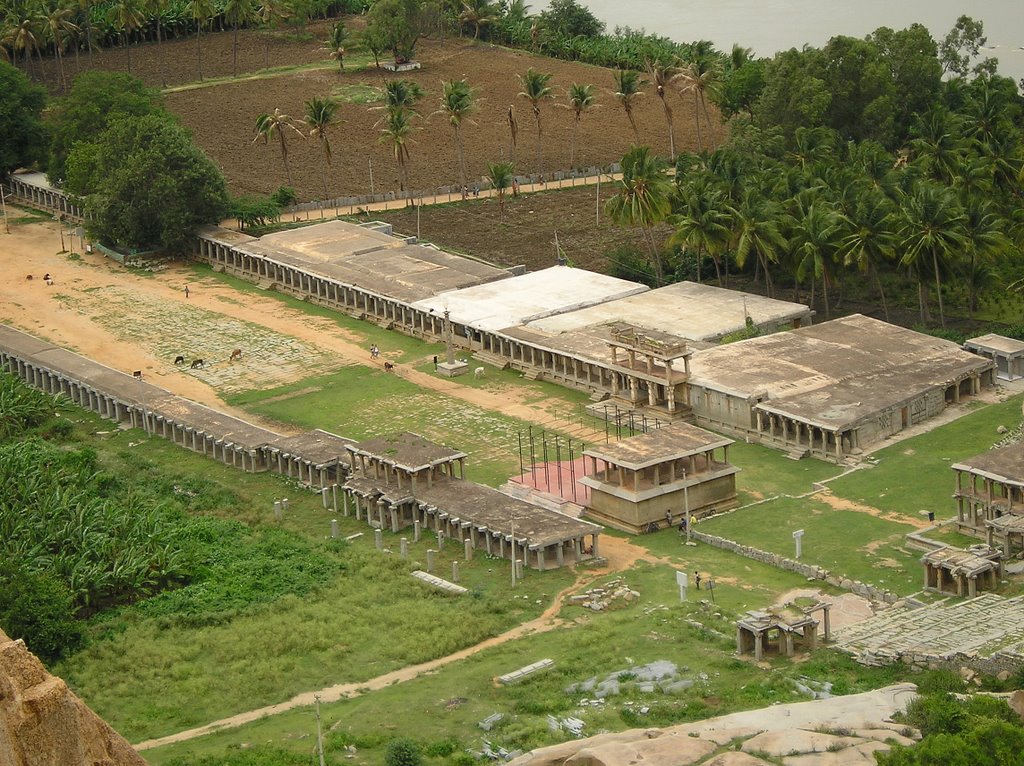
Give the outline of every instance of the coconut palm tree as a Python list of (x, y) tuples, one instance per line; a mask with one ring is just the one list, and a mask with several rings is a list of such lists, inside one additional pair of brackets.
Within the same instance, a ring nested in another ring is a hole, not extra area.
[(594, 85), (572, 83), (568, 91), (568, 98), (569, 106), (573, 112), (573, 126), (571, 142), (571, 155), (570, 166), (575, 169), (575, 161), (578, 127), (581, 121), (583, 113), (587, 111), (595, 105), (596, 99), (594, 93)]
[(838, 255), (847, 267), (853, 266), (863, 273), (869, 273), (875, 281), (881, 300), (886, 322), (889, 318), (886, 298), (878, 270), (878, 265), (895, 257), (897, 219), (894, 204), (880, 191), (872, 189), (859, 194), (856, 204), (849, 210), (844, 234), (840, 242)]
[(399, 171), (400, 190), (403, 194), (406, 190), (407, 172), (407, 164), (410, 159), (408, 145), (411, 141), (412, 126), (411, 121), (416, 113), (409, 110), (395, 107), (389, 107), (382, 123), (380, 142), (385, 143), (390, 143)]
[(786, 248), (786, 242), (781, 232), (782, 212), (774, 201), (766, 197), (755, 185), (751, 184), (744, 189), (741, 199), (735, 210), (734, 223), (734, 236), (736, 244), (736, 263), (742, 269), (752, 251), (764, 272), (766, 283), (766, 291), (769, 297), (773, 297), (773, 286), (770, 269), (770, 264), (778, 262), (780, 253)]
[(923, 181), (903, 202), (901, 224), (898, 234), (902, 252), (901, 265), (916, 271), (918, 277), (919, 297), (923, 317), (925, 302), (925, 291), (922, 272), (929, 260), (934, 273), (941, 327), (945, 327), (941, 287), (941, 270), (953, 255), (964, 250), (967, 244), (964, 228), (966, 217), (953, 192), (949, 189), (932, 182)]
[[(321, 151), (322, 159), (329, 167), (332, 163), (332, 149), (328, 134), (328, 129), (333, 123), (338, 103), (328, 98), (315, 97), (305, 104), (306, 111), (305, 122), (309, 129), (309, 137), (317, 140)], [(329, 199), (325, 170), (322, 162), (320, 166), (320, 172), (325, 199)]]
[(67, 39), (78, 31), (78, 26), (70, 20), (75, 11), (58, 0), (43, 0), (39, 7), (43, 22), (43, 36), (53, 44), (58, 64), (59, 78), (62, 90), (67, 90), (67, 85), (63, 63), (63, 52)]
[(271, 113), (265, 113), (258, 116), (256, 121), (254, 143), (262, 139), (265, 144), (269, 143), (272, 137), (277, 136), (289, 188), (293, 186), (288, 157), (287, 134), (292, 133), (305, 138), (299, 126), (303, 123), (282, 112), (278, 107)]
[(394, 109), (411, 111), (415, 105), (424, 93), (422, 89), (416, 82), (401, 80), (389, 80), (385, 82), (384, 95), (385, 109), (390, 110)]
[(468, 120), (470, 115), (476, 108), (474, 92), (465, 79), (442, 82), (441, 108), (436, 112), (446, 115), (453, 129), (459, 169), (459, 182), (464, 200), (466, 195), (466, 173), (462, 135), (461, 131), (463, 123)]
[(131, 72), (131, 51), (130, 36), (142, 26), (145, 20), (145, 14), (138, 0), (116, 0), (113, 4), (109, 6), (108, 15), (108, 20), (121, 34), (127, 53), (127, 68), (129, 75)]
[(552, 76), (552, 73), (540, 73), (530, 67), (525, 74), (519, 76), (520, 82), (523, 89), (518, 95), (527, 99), (530, 103), (533, 110), (537, 131), (536, 158), (537, 173), (541, 172), (542, 160), (542, 138), (541, 105), (543, 101), (553, 98), (553, 90), (548, 84)]
[(501, 162), (493, 164), (489, 163), (487, 176), (491, 186), (496, 191), (499, 203), (500, 219), (503, 222), (504, 204), (507, 189), (512, 185), (515, 172), (514, 164), (510, 162)]
[(37, 7), (29, 2), (18, 2), (11, 5), (4, 17), (4, 25), (0, 43), (11, 50), (12, 58), (16, 60), (18, 51), (23, 52), (23, 58), (26, 74), (32, 69), (31, 57), (34, 52), (38, 54), (42, 39), (41, 30), (43, 23)]
[(185, 10), (196, 23), (197, 33), (196, 37), (197, 41), (197, 56), (199, 80), (203, 81), (201, 41), (201, 30), (216, 13), (216, 7), (213, 0), (189, 0), (185, 6)]
[(1012, 242), (1005, 232), (1009, 229), (1009, 222), (1000, 215), (990, 198), (973, 196), (966, 197), (964, 207), (964, 230), (967, 260), (964, 266), (966, 272), (968, 289), (968, 310), (971, 317), (978, 307), (978, 289), (986, 276), (991, 273), (990, 266), (991, 262), (1012, 250)]
[(669, 147), (669, 155), (670, 161), (674, 161), (676, 155), (674, 140), (674, 129), (673, 112), (667, 101), (667, 87), (677, 80), (681, 75), (681, 69), (676, 63), (661, 59), (646, 59), (645, 67), (652, 83), (654, 84), (656, 94), (661, 102), (668, 127)]
[(270, 30), (290, 15), (290, 8), (288, 0), (262, 0), (257, 10), (257, 15), (265, 31), (265, 67), (269, 67), (269, 51), (272, 38), (266, 30)]
[(700, 127), (700, 115), (703, 110), (709, 136), (712, 127), (707, 107), (706, 97), (708, 93), (714, 91), (717, 86), (719, 71), (717, 60), (710, 54), (695, 44), (685, 63), (684, 71), (681, 80), (684, 84), (681, 90), (681, 95), (687, 91), (692, 91), (694, 98), (694, 112), (697, 131), (698, 151), (703, 149)]
[(670, 194), (673, 186), (665, 173), (665, 163), (651, 153), (650, 147), (634, 146), (624, 156), (621, 163), (622, 171), (619, 192), (606, 203), (606, 211), (611, 219), (619, 225), (639, 227), (647, 245), (658, 283), (664, 285), (664, 264), (662, 255), (654, 240), (652, 231), (653, 227), (667, 219), (671, 212)]
[(157, 44), (161, 85), (166, 88), (165, 60), (162, 45), (162, 27), (163, 17), (169, 5), (169, 0), (142, 0), (144, 11), (154, 18), (156, 22)]
[(699, 177), (697, 181), (680, 189), (677, 199), (678, 214), (671, 219), (676, 231), (669, 237), (668, 244), (682, 247), (695, 251), (697, 266), (697, 281), (701, 282), (700, 265), (704, 252), (713, 258), (718, 284), (722, 287), (721, 256), (731, 240), (731, 228), (732, 212), (723, 194), (707, 178)]
[(810, 203), (804, 215), (796, 221), (792, 233), (792, 238), (797, 266), (796, 273), (797, 279), (802, 280), (809, 272), (812, 283), (812, 305), (814, 280), (820, 278), (822, 282), (826, 319), (830, 317), (829, 287), (832, 281), (832, 270), (843, 227), (843, 217), (826, 203), (820, 199)]
[(472, 25), (474, 29), (474, 40), (478, 39), (481, 28), (495, 22), (499, 17), (499, 11), (490, 0), (462, 0), (462, 10), (458, 18), (460, 25)]
[(640, 139), (633, 112), (634, 103), (639, 96), (643, 95), (642, 88), (646, 81), (641, 79), (639, 73), (629, 70), (616, 70), (614, 74), (616, 91), (615, 96), (622, 105), (633, 131), (636, 145), (640, 145)]
[(343, 21), (337, 21), (331, 28), (328, 38), (324, 44), (325, 48), (329, 51), (330, 58), (338, 61), (341, 73), (344, 71), (344, 61), (345, 49), (344, 45), (348, 37), (348, 32)]
[(254, 0), (224, 0), (221, 10), (225, 20), (231, 25), (233, 31), (232, 46), (232, 59), (233, 63), (232, 76), (237, 78), (237, 66), (238, 32), (239, 28), (257, 19), (257, 13)]

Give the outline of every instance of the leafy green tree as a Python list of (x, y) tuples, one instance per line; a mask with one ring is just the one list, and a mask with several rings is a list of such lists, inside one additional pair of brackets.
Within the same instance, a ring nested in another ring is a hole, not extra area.
[(325, 200), (330, 197), (327, 186), (326, 175), (323, 163), (330, 166), (332, 162), (332, 149), (327, 130), (333, 125), (335, 113), (337, 109), (337, 103), (330, 98), (315, 97), (305, 104), (306, 110), (305, 124), (310, 127), (309, 134), (310, 138), (316, 139), (321, 151), (322, 163), (320, 167), (320, 172)]
[(33, 572), (18, 567), (12, 562), (0, 563), (0, 627), (13, 639), (23, 639), (28, 649), (49, 664), (79, 649), (85, 641), (81, 625), (76, 619), (72, 593), (59, 579), (47, 573)]
[(615, 96), (623, 107), (634, 134), (635, 143), (640, 145), (640, 138), (633, 111), (636, 99), (643, 94), (642, 88), (646, 83), (637, 72), (629, 70), (616, 70), (614, 74), (616, 91)]
[(824, 115), (825, 124), (842, 135), (855, 140), (872, 139), (891, 146), (895, 132), (896, 110), (896, 91), (889, 66), (874, 43), (848, 36), (836, 36), (829, 40), (817, 60), (821, 79), (832, 96)]
[(219, 222), (226, 211), (228, 198), (224, 180), (219, 170), (193, 143), (187, 130), (163, 115), (151, 114), (140, 117), (124, 117), (112, 122), (106, 130), (91, 141), (76, 144), (68, 157), (65, 189), (82, 203), (88, 215), (87, 226), (95, 237), (106, 243), (129, 248), (158, 247), (172, 253), (187, 252), (197, 226)]
[(577, 37), (594, 38), (603, 34), (606, 26), (587, 8), (574, 0), (552, 0), (547, 9), (540, 14), (540, 23), (555, 36), (568, 39)]
[(622, 171), (619, 192), (606, 202), (606, 210), (611, 219), (619, 225), (639, 227), (648, 246), (650, 261), (654, 268), (658, 284), (664, 284), (665, 266), (662, 255), (653, 238), (653, 227), (667, 219), (671, 213), (670, 197), (672, 186), (665, 172), (665, 162), (653, 155), (648, 147), (634, 146), (624, 156), (621, 163)]
[(411, 61), (414, 54), (415, 46), (424, 31), (427, 21), (423, 8), (418, 0), (376, 0), (370, 9), (367, 19), (367, 33), (381, 39), (385, 48), (391, 50), (395, 63), (399, 65)]
[(942, 84), (942, 67), (938, 57), (938, 47), (927, 28), (920, 24), (913, 24), (906, 29), (895, 31), (885, 27), (878, 29), (867, 38), (878, 48), (882, 60), (889, 70), (894, 91), (893, 145), (901, 145), (906, 139), (914, 115), (927, 110), (940, 96)]
[(332, 25), (328, 38), (324, 44), (331, 58), (338, 61), (340, 71), (344, 72), (345, 43), (348, 37), (348, 32), (343, 21), (338, 21)]
[(403, 737), (393, 739), (388, 742), (385, 748), (384, 760), (385, 766), (422, 766), (422, 757), (419, 747), (412, 739)]
[(573, 126), (571, 144), (571, 155), (570, 166), (575, 168), (578, 128), (584, 113), (594, 107), (596, 101), (593, 85), (572, 83), (568, 91), (569, 106), (573, 112)]
[(279, 204), (269, 197), (258, 197), (250, 195), (244, 195), (237, 198), (232, 198), (229, 204), (228, 215), (237, 221), (240, 230), (245, 230), (260, 226), (264, 226), (279, 220), (282, 210)]
[(268, 144), (272, 138), (277, 137), (282, 159), (286, 172), (287, 183), (289, 187), (293, 186), (288, 157), (288, 147), (287, 136), (292, 133), (305, 138), (299, 126), (303, 123), (282, 112), (278, 107), (271, 113), (265, 113), (258, 116), (256, 121), (254, 143), (262, 139), (264, 144)]
[(257, 11), (253, 0), (224, 0), (221, 10), (225, 20), (232, 26), (232, 75), (237, 78), (237, 66), (238, 32), (239, 28), (254, 21), (258, 18)]
[(496, 192), (498, 196), (500, 220), (503, 221), (504, 205), (507, 189), (513, 184), (515, 169), (513, 163), (507, 161), (492, 164), (488, 163), (488, 172), (487, 176), (491, 186)]
[(723, 77), (718, 96), (718, 103), (724, 117), (728, 119), (742, 112), (746, 112), (750, 119), (754, 120), (754, 105), (765, 86), (765, 64), (763, 60), (751, 58), (749, 50), (737, 45), (734, 45), (729, 67)]
[(146, 88), (142, 82), (124, 73), (89, 71), (76, 77), (68, 94), (55, 102), (48, 115), (47, 127), (50, 138), (49, 156), (46, 169), (49, 181), (59, 186), (65, 177), (65, 163), (74, 145), (85, 137), (96, 137), (113, 121), (125, 116), (140, 116), (163, 111), (159, 94)]
[(793, 49), (777, 54), (765, 67), (765, 86), (755, 105), (758, 122), (762, 127), (772, 125), (780, 127), (787, 140), (791, 140), (796, 128), (821, 126), (831, 102), (832, 97), (825, 82), (819, 76), (812, 60), (818, 52), (812, 51), (803, 52)]
[(459, 169), (459, 184), (465, 199), (466, 179), (466, 172), (462, 133), (462, 127), (476, 107), (474, 93), (466, 79), (443, 82), (442, 86), (441, 105), (439, 112), (445, 115), (453, 129), (456, 150)]
[(544, 101), (553, 98), (553, 90), (548, 84), (553, 74), (536, 72), (531, 66), (525, 74), (519, 76), (520, 82), (523, 89), (518, 95), (527, 99), (531, 104), (537, 130), (536, 155), (537, 172), (541, 172), (542, 166), (542, 138), (541, 105)]
[(0, 137), (0, 180), (5, 180), (12, 171), (23, 166), (29, 166), (43, 158), (46, 148), (46, 135), (41, 119), (41, 114), (46, 102), (45, 92), (39, 87), (31, 83), (25, 75), (13, 66), (0, 61)]
[[(939, 45), (939, 57), (943, 68), (943, 72), (965, 77), (969, 74), (971, 64), (980, 54), (980, 50), (987, 42), (982, 21), (974, 19), (966, 15), (961, 15)], [(986, 62), (982, 62), (979, 66), (984, 70)]]

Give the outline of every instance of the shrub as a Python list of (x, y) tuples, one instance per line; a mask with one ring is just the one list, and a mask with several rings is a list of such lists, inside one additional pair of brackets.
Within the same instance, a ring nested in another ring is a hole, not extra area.
[(393, 739), (386, 745), (384, 760), (386, 766), (422, 766), (422, 757), (417, 743), (409, 738), (402, 737)]
[(13, 639), (23, 639), (27, 647), (44, 661), (50, 663), (80, 648), (83, 642), (83, 633), (75, 615), (72, 595), (68, 588), (50, 574), (32, 572), (8, 562), (0, 567), (0, 627)]

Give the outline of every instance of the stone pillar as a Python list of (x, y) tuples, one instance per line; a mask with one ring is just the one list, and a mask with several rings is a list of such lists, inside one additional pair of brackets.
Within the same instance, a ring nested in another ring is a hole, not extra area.
[(278, 521), (282, 521), (282, 505), (281, 501), (274, 501), (273, 507), (275, 519)]
[(466, 538), (464, 542), (464, 556), (466, 561), (471, 561), (473, 557), (473, 547), (471, 538)]
[(337, 519), (331, 519), (331, 538), (333, 539), (337, 538), (338, 534), (338, 524)]
[(375, 546), (377, 550), (383, 550), (382, 531), (380, 528), (375, 528), (374, 531)]
[(349, 515), (349, 495), (348, 491), (343, 489), (342, 495), (343, 507), (343, 515), (348, 518)]
[(436, 551), (432, 549), (428, 549), (426, 557), (426, 567), (428, 573), (432, 573), (434, 568), (434, 564), (436, 553)]
[(404, 537), (400, 539), (400, 552), (403, 559), (408, 559), (408, 539)]
[(755, 661), (761, 661), (763, 657), (763, 640), (764, 636), (763, 632), (759, 631), (754, 633), (754, 649)]
[(438, 550), (443, 552), (445, 541), (445, 533), (441, 530), (437, 530), (436, 534), (437, 540)]
[(517, 581), (521, 581), (524, 576), (524, 563), (522, 559), (516, 559), (515, 566)]
[(824, 642), (829, 642), (831, 639), (830, 614), (830, 605), (825, 605), (823, 609)]
[(329, 503), (330, 489), (326, 487), (321, 490), (322, 503), (324, 509), (329, 509)]
[(282, 510), (286, 513), (289, 509), (289, 502), (288, 498), (282, 498), (281, 502), (282, 504)]
[(459, 582), (459, 561), (452, 561), (452, 582), (457, 583)]
[(399, 530), (398, 510), (394, 507), (390, 507), (390, 515), (391, 531), (396, 534)]
[(421, 535), (421, 521), (417, 518), (414, 522), (414, 542), (419, 542)]

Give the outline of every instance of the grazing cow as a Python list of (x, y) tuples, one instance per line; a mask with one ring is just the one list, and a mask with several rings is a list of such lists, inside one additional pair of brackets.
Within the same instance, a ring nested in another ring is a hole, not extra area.
[(477, 367), (474, 371), (474, 375), (476, 378), (480, 378), (484, 377), (485, 373), (485, 367)]
[(242, 354), (241, 349), (234, 349), (231, 353), (229, 359), (232, 362), (236, 360), (241, 358)]
[(195, 359), (191, 364), (190, 369), (204, 368), (205, 364), (203, 359)]
[(33, 275), (32, 274), (28, 274), (26, 277), (26, 280), (31, 280), (33, 279)]
[(179, 355), (175, 357), (174, 362), (175, 365), (180, 365), (184, 364), (185, 360), (184, 356), (180, 355)]
[(391, 362), (385, 360), (384, 365), (384, 372), (393, 372), (396, 366)]

